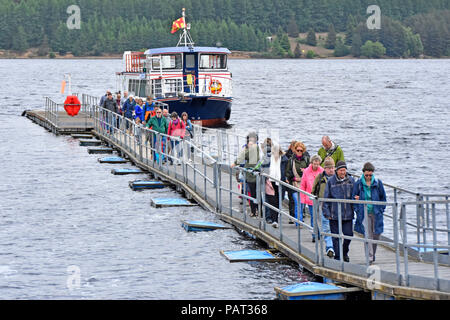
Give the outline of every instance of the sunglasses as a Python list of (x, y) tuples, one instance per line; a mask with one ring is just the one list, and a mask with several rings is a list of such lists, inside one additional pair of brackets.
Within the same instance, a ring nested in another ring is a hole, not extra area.
[(303, 149), (298, 149), (295, 151), (299, 152), (303, 152)]
[(374, 175), (370, 173), (371, 174), (364, 174), (365, 177), (371, 177)]

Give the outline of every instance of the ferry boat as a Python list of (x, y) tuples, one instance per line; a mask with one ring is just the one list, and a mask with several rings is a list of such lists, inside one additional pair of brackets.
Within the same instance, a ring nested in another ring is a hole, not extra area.
[(175, 21), (182, 31), (177, 46), (172, 47), (148, 49), (144, 52), (125, 51), (123, 57), (125, 71), (116, 73), (118, 77), (117, 81), (118, 89), (122, 92), (126, 91), (135, 97), (145, 98), (151, 96), (162, 102), (168, 104), (170, 113), (174, 111), (180, 116), (185, 111), (192, 122), (208, 127), (224, 126), (231, 115), (232, 93), (232, 75), (228, 68), (228, 56), (231, 52), (227, 48), (219, 47), (195, 47), (189, 32), (191, 26), (185, 23), (185, 10), (183, 9), (181, 18)]

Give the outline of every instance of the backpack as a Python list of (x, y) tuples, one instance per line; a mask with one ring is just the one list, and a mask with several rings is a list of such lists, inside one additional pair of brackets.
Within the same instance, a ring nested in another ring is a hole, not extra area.
[(311, 194), (316, 195), (314, 196), (319, 197), (320, 189), (320, 187), (322, 183), (326, 183), (328, 181), (323, 177), (325, 176), (324, 172), (323, 172), (319, 174), (319, 176), (318, 183), (316, 184), (314, 189), (312, 190)]

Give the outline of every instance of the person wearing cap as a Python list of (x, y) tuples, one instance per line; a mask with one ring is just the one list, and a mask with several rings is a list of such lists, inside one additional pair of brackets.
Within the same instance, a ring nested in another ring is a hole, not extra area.
[[(338, 161), (336, 165), (336, 170), (334, 175), (328, 179), (325, 189), (324, 198), (349, 200), (353, 200), (353, 189), (355, 182), (353, 178), (347, 173), (347, 167), (345, 161)], [(324, 202), (323, 207), (323, 214), (330, 222), (331, 233), (335, 234), (339, 234), (339, 207), (340, 209), (341, 217), (342, 233), (347, 236), (353, 236), (353, 225), (354, 211), (353, 204), (349, 203), (328, 202)], [(348, 254), (351, 240), (349, 239), (343, 239), (343, 259), (346, 263), (350, 261)], [(333, 247), (335, 254), (335, 259), (340, 261), (340, 255), (339, 244), (342, 239), (336, 237), (332, 237)]]
[[(353, 196), (355, 200), (376, 201), (386, 202), (386, 193), (382, 181), (374, 176), (375, 167), (369, 162), (364, 164), (362, 171), (363, 171), (363, 175), (358, 179), (353, 188)], [(357, 233), (365, 234), (364, 222), (365, 216), (365, 206), (367, 206), (367, 215), (368, 239), (379, 240), (384, 227), (383, 216), (386, 206), (384, 205), (374, 205), (370, 204), (366, 205), (362, 204), (355, 204), (356, 218), (354, 229)], [(375, 262), (375, 256), (377, 244), (373, 243), (369, 243), (369, 264)]]
[[(311, 193), (319, 198), (324, 198), (324, 194), (326, 185), (329, 178), (335, 174), (335, 165), (334, 161), (331, 157), (327, 157), (323, 163), (324, 167), (324, 171), (315, 178), (312, 189)], [(331, 236), (324, 236), (325, 247), (325, 251), (328, 257), (333, 258), (334, 256), (334, 252), (332, 240)], [(321, 230), (326, 233), (330, 233), (330, 227), (329, 220), (325, 218), (325, 216), (321, 213), (321, 221), (322, 225)], [(320, 205), (322, 208), (323, 204), (321, 201)], [(323, 211), (319, 208), (319, 213)]]
[[(311, 158), (310, 165), (304, 170), (303, 175), (301, 179), (300, 189), (311, 194), (314, 181), (316, 177), (325, 170), (320, 166), (321, 160), (320, 156), (314, 154)], [(312, 228), (314, 226), (314, 222), (313, 201), (306, 194), (300, 193), (301, 203), (308, 207), (308, 210), (310, 214), (310, 218), (311, 226)], [(312, 241), (315, 242), (315, 237), (314, 232), (312, 236)]]
[(319, 149), (318, 154), (321, 158), (322, 160), (321, 165), (323, 168), (324, 164), (325, 158), (330, 157), (334, 158), (333, 159), (335, 164), (339, 161), (345, 161), (344, 154), (342, 148), (338, 145), (333, 142), (329, 136), (323, 136), (322, 139), (322, 147)]

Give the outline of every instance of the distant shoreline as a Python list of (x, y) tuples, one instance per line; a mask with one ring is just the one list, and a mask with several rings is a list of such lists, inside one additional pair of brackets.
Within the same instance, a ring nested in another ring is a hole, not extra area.
[[(379, 59), (360, 58), (350, 55), (341, 57), (329, 56), (319, 56), (312, 59), (307, 59), (306, 57), (296, 58), (263, 57), (261, 53), (257, 52), (234, 51), (229, 55), (229, 59), (254, 59), (277, 60), (281, 59), (298, 60), (381, 60), (385, 59), (392, 60), (411, 60), (450, 59), (450, 56), (439, 57), (441, 58), (425, 56), (421, 58), (402, 58), (388, 57), (386, 56)], [(39, 56), (31, 49), (23, 53), (19, 53), (6, 50), (0, 50), (0, 59), (38, 59), (42, 60), (46, 59), (51, 60), (106, 60), (121, 60), (124, 54), (110, 54), (98, 56), (75, 56), (69, 53), (63, 56), (62, 56), (55, 52), (55, 57), (51, 58), (48, 56)]]

